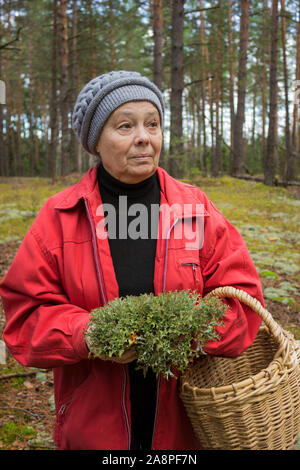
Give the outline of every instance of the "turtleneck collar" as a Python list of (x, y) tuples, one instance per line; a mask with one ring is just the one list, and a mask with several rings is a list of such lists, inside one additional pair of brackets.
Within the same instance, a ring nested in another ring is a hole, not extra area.
[(113, 196), (117, 197), (121, 195), (125, 195), (129, 198), (140, 198), (144, 196), (153, 189), (156, 184), (159, 186), (159, 180), (158, 176), (157, 171), (150, 177), (138, 183), (130, 184), (122, 182), (111, 175), (104, 167), (101, 162), (98, 167), (98, 178), (99, 186), (103, 188)]

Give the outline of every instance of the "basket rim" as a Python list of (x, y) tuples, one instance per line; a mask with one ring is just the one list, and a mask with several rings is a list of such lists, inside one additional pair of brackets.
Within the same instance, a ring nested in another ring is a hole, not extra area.
[(264, 330), (273, 335), (275, 340), (278, 344), (278, 348), (268, 366), (252, 376), (239, 382), (218, 387), (202, 388), (189, 384), (185, 378), (193, 365), (181, 376), (181, 394), (188, 392), (192, 392), (194, 396), (205, 398), (209, 396), (215, 404), (225, 398), (227, 402), (238, 399), (242, 394), (252, 389), (251, 394), (247, 393), (247, 397), (260, 393), (260, 387), (264, 386), (263, 394), (267, 390), (277, 385), (289, 374), (293, 372), (295, 368), (299, 366), (297, 354), (297, 350), (298, 346), (295, 339), (291, 334), (283, 329), (280, 325), (276, 323), (272, 316), (260, 303), (257, 299), (254, 299), (244, 291), (228, 286), (218, 288), (208, 294), (209, 296), (213, 296), (237, 298), (257, 312), (266, 324), (260, 327), (258, 333)]
[[(223, 401), (224, 397), (228, 403), (240, 398), (243, 394), (247, 393), (248, 398), (254, 395), (259, 395), (260, 393), (264, 393), (268, 390), (278, 386), (286, 377), (286, 376), (294, 371), (298, 364), (294, 364), (290, 369), (282, 371), (281, 367), (276, 367), (272, 374), (266, 369), (255, 375), (240, 382), (234, 383), (226, 386), (206, 388), (200, 388), (196, 386), (192, 386), (187, 382), (182, 382), (181, 389), (181, 395), (187, 392), (191, 392), (198, 398), (204, 398), (208, 397), (213, 400), (213, 404)], [(253, 392), (248, 393), (250, 389)], [(264, 386), (263, 390), (260, 389)]]

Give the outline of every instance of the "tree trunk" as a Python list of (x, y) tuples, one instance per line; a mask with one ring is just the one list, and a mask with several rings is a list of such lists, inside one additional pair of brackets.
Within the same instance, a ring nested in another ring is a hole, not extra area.
[(53, 18), (52, 41), (52, 59), (51, 82), (51, 91), (50, 114), (50, 140), (48, 152), (48, 175), (54, 182), (56, 171), (56, 161), (57, 139), (57, 0), (53, 0)]
[(267, 152), (266, 156), (264, 180), (266, 185), (274, 186), (275, 176), (275, 163), (276, 141), (277, 106), (277, 57), (278, 53), (277, 49), (278, 41), (278, 0), (272, 0), (272, 14), (271, 37), (270, 75), (269, 82), (270, 91), (269, 89), (269, 124), (267, 142)]
[(295, 93), (298, 93), (294, 100), (293, 118), (292, 135), (292, 145), (294, 152), (298, 153), (300, 149), (299, 144), (297, 137), (299, 126), (299, 121), (300, 117), (299, 113), (300, 95), (300, 91), (299, 93), (300, 87), (300, 0), (298, 2), (298, 19), (297, 23), (296, 44), (296, 63), (295, 78), (296, 82)]
[(234, 146), (234, 129), (235, 127), (234, 122), (235, 116), (234, 93), (234, 80), (235, 76), (234, 65), (234, 50), (232, 30), (232, 1), (228, 0), (228, 47), (229, 69), (229, 74), (230, 78), (229, 83), (229, 93), (230, 115), (230, 140), (231, 144), (230, 155), (230, 172), (232, 173), (233, 164), (234, 160), (234, 152), (233, 154)]
[[(10, 55), (10, 51), (6, 50), (5, 65), (5, 69), (6, 75), (5, 74), (6, 91), (6, 136), (7, 150), (6, 161), (7, 175), (13, 174), (14, 174), (14, 165), (11, 165), (12, 150), (13, 144), (13, 137), (11, 127), (12, 102), (11, 97), (12, 99), (10, 84), (11, 77), (10, 76), (11, 66)], [(11, 37), (11, 0), (8, 0), (6, 7), (7, 9), (7, 24), (6, 41), (9, 42)]]
[(163, 35), (163, 27), (162, 4), (162, 0), (153, 0), (153, 24), (154, 46), (154, 83), (159, 87), (157, 88), (162, 89), (163, 69), (162, 55)]
[[(153, 35), (154, 46), (153, 51), (153, 81), (161, 91), (162, 90), (163, 84), (163, 25), (162, 4), (162, 0), (150, 0), (150, 8), (151, 12)], [(166, 168), (167, 163), (165, 157), (164, 144), (162, 147), (160, 158), (160, 167)]]
[(208, 75), (208, 50), (206, 42), (205, 23), (202, 0), (199, 0), (200, 14), (200, 50), (201, 72), (201, 120), (199, 123), (199, 127), (201, 124), (203, 137), (202, 154), (202, 172), (203, 176), (207, 176), (207, 157), (206, 134), (205, 111), (206, 101), (207, 85), (210, 89), (210, 82), (208, 82), (207, 73)]
[(114, 20), (113, 1), (109, 0), (109, 40), (110, 60), (110, 64), (111, 70), (115, 70), (115, 54), (114, 35)]
[[(34, 152), (34, 166), (36, 170), (36, 174), (39, 174), (40, 166), (39, 144), (38, 129), (38, 118), (40, 110), (38, 109), (39, 107), (39, 103), (42, 103), (43, 99), (42, 94), (40, 88), (40, 83), (41, 83), (39, 78), (36, 78), (34, 84), (34, 95), (35, 99), (33, 103), (34, 128), (34, 140), (33, 144)], [(42, 109), (42, 104), (41, 107)]]
[(212, 177), (218, 177), (220, 172), (221, 164), (221, 145), (222, 139), (220, 127), (221, 127), (220, 122), (221, 93), (222, 83), (222, 51), (221, 22), (221, 16), (222, 10), (218, 8), (217, 16), (217, 33), (216, 44), (217, 42), (216, 51), (216, 64), (215, 77), (214, 81), (215, 85), (215, 137), (215, 147), (212, 153), (211, 169), (211, 173)]
[(94, 18), (93, 13), (92, 4), (93, 0), (88, 0), (88, 7), (90, 22), (89, 28), (89, 32), (90, 48), (89, 46), (90, 54), (90, 63), (91, 77), (94, 78), (96, 77), (96, 58), (95, 51), (96, 53), (95, 44), (95, 39), (93, 19)]
[[(3, 125), (3, 105), (4, 104), (0, 103), (0, 177), (3, 176), (7, 176), (6, 173), (5, 166), (5, 162), (7, 159), (5, 157), (5, 150), (6, 146), (4, 146)], [(0, 41), (2, 44), (2, 34), (3, 36), (2, 27), (2, 21), (0, 21)], [(2, 56), (0, 53), (0, 77), (2, 77)], [(6, 100), (6, 94), (5, 96), (5, 102)]]
[(290, 127), (289, 116), (289, 108), (288, 85), (287, 57), (286, 54), (286, 19), (284, 15), (285, 9), (285, 1), (281, 0), (281, 10), (283, 14), (281, 17), (282, 49), (283, 59), (284, 85), (285, 99), (285, 139), (286, 153), (284, 179), (286, 182), (291, 181), (294, 177), (294, 156), (291, 145)]
[(247, 68), (247, 57), (248, 37), (249, 15), (249, 10), (250, 0), (241, 0), (240, 36), (239, 55), (238, 86), (238, 97), (237, 110), (234, 122), (234, 153), (233, 164), (231, 170), (231, 176), (239, 176), (244, 173), (245, 163), (245, 157), (243, 141), (243, 129), (245, 117), (245, 104), (246, 90)]
[[(72, 11), (72, 29), (71, 52), (71, 81), (70, 104), (70, 109), (73, 109), (76, 99), (78, 91), (79, 76), (78, 57), (77, 37), (78, 33), (78, 9), (77, 0), (73, 0)], [(81, 171), (81, 167), (79, 147), (79, 143), (74, 133), (75, 132), (71, 132), (70, 139), (70, 154), (72, 158), (72, 171), (78, 172)]]
[(30, 176), (35, 176), (36, 172), (34, 161), (34, 134), (33, 111), (33, 87), (34, 87), (32, 75), (32, 39), (30, 35), (28, 37), (28, 77), (29, 81), (28, 100), (28, 110), (29, 132), (30, 137), (29, 152), (30, 152), (29, 159), (29, 172)]
[(256, 114), (257, 96), (257, 92), (258, 88), (256, 84), (254, 87), (253, 94), (252, 117), (252, 126), (251, 145), (251, 154), (250, 158), (253, 163), (255, 163), (256, 157), (256, 144), (255, 140), (256, 126)]
[(184, 165), (184, 174), (191, 174), (190, 171), (196, 167), (196, 132), (195, 109), (195, 91), (193, 86), (191, 86), (189, 92), (186, 105), (187, 111), (188, 134), (187, 136), (188, 146), (185, 160)]
[(183, 32), (184, 10), (184, 0), (172, 0), (172, 10), (171, 61), (171, 121), (170, 144), (169, 171), (174, 178), (182, 176), (183, 166), (183, 146), (182, 107), (182, 98), (184, 85), (183, 78)]
[(263, 42), (262, 57), (262, 152), (262, 164), (263, 170), (265, 167), (266, 155), (267, 151), (266, 132), (267, 108), (266, 95), (267, 97), (267, 65), (269, 53), (269, 46), (268, 48), (270, 38), (269, 29), (268, 1), (269, 0), (263, 0), (264, 11), (263, 14), (263, 27), (266, 38)]
[(61, 126), (61, 174), (66, 175), (69, 171), (70, 168), (69, 163), (69, 140), (68, 105), (68, 62), (69, 58), (68, 41), (68, 29), (67, 6), (68, 0), (60, 0), (60, 55), (61, 76), (60, 89), (60, 100)]
[(22, 48), (18, 53), (18, 84), (16, 93), (17, 97), (17, 150), (16, 154), (17, 164), (17, 175), (23, 175), (23, 166), (22, 151), (21, 128), (22, 105), (22, 81), (21, 77), (22, 71)]

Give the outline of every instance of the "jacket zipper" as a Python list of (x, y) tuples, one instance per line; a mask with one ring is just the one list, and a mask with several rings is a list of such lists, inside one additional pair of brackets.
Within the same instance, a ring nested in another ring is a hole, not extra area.
[(194, 281), (195, 286), (196, 284), (196, 270), (197, 264), (192, 262), (188, 262), (186, 263), (182, 263), (181, 266), (192, 266)]
[[(169, 242), (170, 234), (176, 223), (178, 222), (179, 218), (177, 218), (173, 223), (168, 232), (166, 240), (165, 263), (164, 261), (163, 283), (163, 292), (165, 292), (166, 273), (167, 267), (168, 247)], [(155, 431), (158, 408), (159, 396), (159, 391), (160, 387), (161, 377), (159, 376), (157, 385), (156, 396), (156, 403), (154, 420), (152, 437), (151, 448), (152, 450), (153, 446), (153, 443)]]
[(160, 382), (161, 380), (160, 375), (158, 378), (156, 394), (156, 403), (155, 412), (153, 428), (152, 438), (151, 447), (151, 451), (153, 448), (153, 442), (154, 438), (155, 430), (157, 416), (158, 406), (159, 396)]
[(126, 426), (128, 435), (128, 450), (130, 450), (131, 442), (131, 436), (129, 423), (128, 416), (126, 408), (125, 400), (126, 396), (127, 377), (127, 374), (125, 365), (123, 365), (124, 380), (123, 391), (122, 400), (122, 404), (124, 412), (126, 422)]
[(100, 271), (99, 262), (98, 264), (97, 247), (96, 234), (89, 210), (87, 201), (88, 200), (84, 199), (86, 209), (93, 236), (93, 244), (94, 256), (96, 265), (98, 282), (100, 287), (101, 297), (102, 295), (103, 304), (106, 304), (106, 302)]
[(179, 218), (177, 218), (173, 223), (168, 232), (166, 240), (166, 244), (165, 261), (164, 265), (163, 282), (163, 293), (165, 290), (166, 274), (167, 266), (168, 248), (169, 240), (171, 231), (179, 220)]
[[(96, 234), (89, 210), (87, 201), (88, 200), (84, 199), (86, 209), (91, 229), (93, 237), (93, 248), (95, 261), (96, 265), (98, 282), (100, 288), (103, 304), (106, 304), (106, 300), (105, 298), (103, 286), (98, 259)], [(128, 437), (128, 451), (130, 448), (130, 429), (128, 415), (125, 400), (126, 394), (127, 376), (125, 367), (123, 364), (124, 381), (122, 397), (122, 406), (125, 417), (127, 431)]]
[(58, 412), (58, 415), (62, 416), (64, 414), (66, 407), (72, 402), (67, 402), (69, 403), (66, 403), (62, 405), (61, 406)]

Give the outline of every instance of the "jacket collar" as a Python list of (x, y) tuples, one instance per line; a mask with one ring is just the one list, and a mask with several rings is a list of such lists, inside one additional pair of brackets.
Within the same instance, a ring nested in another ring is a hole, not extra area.
[[(186, 183), (180, 182), (171, 176), (163, 169), (159, 167), (158, 172), (161, 189), (163, 196), (162, 201), (169, 205), (176, 218), (186, 218), (200, 216), (207, 216), (209, 215), (204, 206), (204, 200), (200, 197), (201, 191), (196, 187)], [(182, 211), (183, 207), (185, 211)]]
[(61, 196), (55, 206), (55, 209), (64, 210), (70, 209), (76, 206), (80, 200), (85, 199), (89, 199), (94, 192), (97, 188), (97, 170), (98, 166), (96, 165), (88, 170), (88, 171), (79, 182), (69, 188), (61, 193), (60, 196)]
[[(207, 216), (208, 214), (199, 197), (199, 189), (191, 185), (179, 181), (170, 176), (162, 167), (157, 168), (161, 190), (163, 196), (162, 201), (170, 206), (175, 218), (182, 218), (182, 208), (184, 204), (184, 217)], [(61, 193), (55, 208), (61, 210), (65, 210), (70, 209), (76, 206), (80, 200), (93, 198), (96, 190), (98, 198), (98, 182), (97, 175), (98, 165), (96, 165), (88, 170), (88, 171), (79, 182)], [(184, 192), (182, 190), (184, 184)]]

